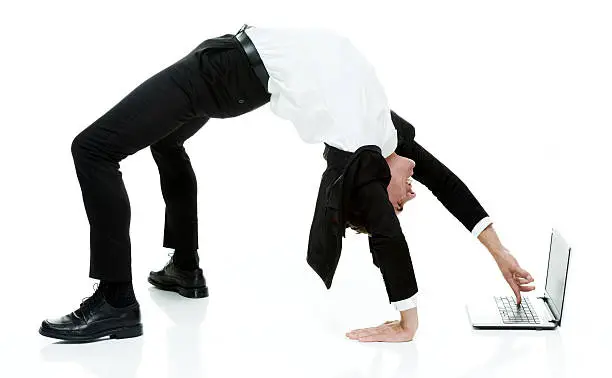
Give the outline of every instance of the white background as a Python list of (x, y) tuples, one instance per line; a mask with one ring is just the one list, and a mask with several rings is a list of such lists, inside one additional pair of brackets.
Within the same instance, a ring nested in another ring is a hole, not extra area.
[[(608, 1), (303, 1), (234, 1), (99, 1), (4, 1), (0, 10), (0, 89), (1, 239), (3, 254), (1, 296), (0, 376), (11, 377), (197, 377), (505, 377), (523, 375), (544, 377), (609, 376), (610, 336), (610, 254), (610, 140), (612, 87), (611, 6)], [(88, 226), (70, 152), (72, 139), (141, 82), (185, 54), (204, 39), (237, 31), (244, 22), (258, 26), (325, 26), (348, 36), (374, 64), (394, 110), (416, 126), (418, 141), (463, 179), (493, 218), (502, 241), (535, 277), (538, 291), (544, 288), (550, 228), (557, 227), (573, 247), (562, 328), (551, 332), (475, 331), (469, 325), (464, 305), (472, 298), (490, 294), (511, 294), (488, 252), (448, 213), (425, 187), (416, 183), (417, 198), (408, 204), (401, 218), (418, 278), (420, 327), (414, 342), (401, 344), (361, 344), (343, 337), (352, 328), (372, 326), (398, 317), (388, 302), (380, 274), (372, 265), (366, 239), (349, 231), (332, 289), (328, 292), (304, 259), (319, 178), (323, 170), (322, 146), (302, 143), (291, 124), (274, 116), (267, 105), (238, 119), (212, 120), (186, 144), (198, 177), (201, 262), (211, 292), (209, 299), (192, 300), (150, 289), (145, 277), (165, 264), (168, 250), (161, 248), (164, 210), (156, 167), (148, 149), (128, 158), (120, 164), (131, 201), (134, 286), (143, 311), (144, 337), (79, 345), (62, 345), (37, 334), (41, 320), (73, 311), (92, 291), (88, 271)]]

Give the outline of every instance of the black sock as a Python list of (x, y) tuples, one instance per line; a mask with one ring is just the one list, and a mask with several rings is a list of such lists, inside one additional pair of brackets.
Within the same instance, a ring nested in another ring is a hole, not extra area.
[(100, 288), (102, 291), (106, 300), (111, 306), (116, 307), (125, 307), (130, 305), (136, 302), (135, 294), (133, 290), (132, 281), (124, 282), (116, 282), (100, 281)]
[(199, 268), (199, 258), (196, 250), (192, 249), (176, 249), (174, 253), (172, 258), (175, 265), (179, 268), (185, 270), (194, 270)]

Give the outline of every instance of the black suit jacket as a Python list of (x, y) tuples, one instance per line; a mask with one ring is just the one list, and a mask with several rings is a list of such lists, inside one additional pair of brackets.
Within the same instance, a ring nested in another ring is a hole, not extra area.
[[(351, 209), (346, 206), (351, 198), (363, 188), (376, 181), (386, 188), (391, 177), (388, 167), (377, 146), (364, 146), (353, 154), (326, 146), (324, 156), (327, 161), (327, 167), (322, 176), (311, 227), (307, 253), (307, 262), (321, 278), (329, 290), (340, 258), (347, 217)], [(391, 110), (391, 117), (398, 136), (397, 154), (414, 160), (416, 164), (413, 177), (428, 188), (449, 212), (455, 216), (470, 232), (481, 219), (488, 215), (465, 184), (448, 168), (415, 141), (415, 127)], [(402, 256), (395, 256), (392, 262), (401, 264), (411, 269), (411, 262), (396, 260)], [(416, 283), (412, 277), (406, 282), (416, 290)], [(377, 240), (370, 239), (370, 246), (372, 250), (376, 248)], [(374, 264), (378, 266), (375, 252), (373, 251)], [(395, 240), (401, 244), (406, 245), (404, 240)]]
[(311, 227), (307, 255), (307, 262), (320, 277), (329, 290), (340, 257), (342, 245), (342, 238), (345, 234), (349, 213), (351, 209), (349, 205), (351, 198), (363, 187), (374, 182), (378, 182), (386, 188), (391, 177), (389, 168), (378, 146), (363, 146), (353, 153), (349, 153), (327, 145), (325, 146), (324, 156), (327, 161), (327, 168), (323, 174), (315, 209), (315, 213)]

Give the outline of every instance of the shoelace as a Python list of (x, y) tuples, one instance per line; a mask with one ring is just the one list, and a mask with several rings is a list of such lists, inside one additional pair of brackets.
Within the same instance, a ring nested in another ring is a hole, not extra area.
[(93, 286), (94, 292), (91, 296), (83, 298), (81, 302), (80, 308), (82, 311), (86, 308), (87, 308), (89, 304), (93, 302), (94, 297), (96, 297), (99, 292), (101, 292), (100, 286), (99, 283), (94, 283)]
[(169, 265), (173, 263), (173, 258), (174, 252), (169, 252), (168, 255), (170, 258), (169, 260), (164, 267), (164, 269), (168, 267)]

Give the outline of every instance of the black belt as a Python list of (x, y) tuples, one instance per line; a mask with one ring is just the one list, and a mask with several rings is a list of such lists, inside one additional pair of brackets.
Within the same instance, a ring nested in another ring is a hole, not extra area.
[(249, 26), (245, 24), (239, 31), (235, 36), (241, 45), (250, 63), (252, 68), (266, 90), (268, 92), (268, 87), (269, 75), (264, 65), (262, 60), (255, 47), (252, 41), (244, 31), (247, 27)]

